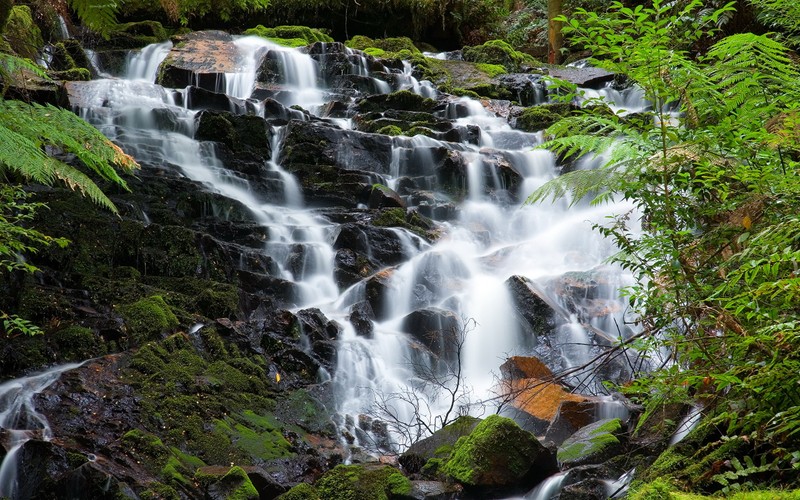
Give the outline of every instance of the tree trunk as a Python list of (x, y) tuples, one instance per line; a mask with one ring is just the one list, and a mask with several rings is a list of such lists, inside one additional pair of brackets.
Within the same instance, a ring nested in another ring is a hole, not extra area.
[(558, 64), (561, 60), (561, 50), (563, 42), (562, 27), (562, 22), (553, 20), (562, 14), (562, 0), (548, 0), (548, 40), (549, 44), (548, 57), (548, 62), (552, 64)]

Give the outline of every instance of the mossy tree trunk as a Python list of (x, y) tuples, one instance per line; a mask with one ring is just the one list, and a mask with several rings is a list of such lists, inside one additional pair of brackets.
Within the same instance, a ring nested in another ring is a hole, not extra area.
[(561, 57), (561, 50), (563, 42), (562, 27), (562, 22), (554, 20), (562, 14), (562, 0), (548, 0), (548, 39), (549, 43), (548, 62), (552, 64), (556, 64), (560, 63)]

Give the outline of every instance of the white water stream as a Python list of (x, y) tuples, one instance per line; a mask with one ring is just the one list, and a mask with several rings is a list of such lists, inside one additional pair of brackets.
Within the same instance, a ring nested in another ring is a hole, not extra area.
[(0, 443), (7, 451), (0, 465), (0, 498), (16, 498), (18, 483), (17, 475), (18, 455), (25, 443), (32, 439), (49, 441), (53, 436), (48, 420), (35, 409), (34, 397), (58, 380), (64, 372), (79, 367), (82, 363), (59, 366), (40, 373), (13, 380), (0, 384), (0, 427), (5, 433), (4, 442)]
[[(282, 200), (265, 200), (252, 190), (247, 181), (229, 171), (209, 144), (194, 140), (196, 112), (176, 104), (181, 91), (167, 90), (153, 83), (158, 66), (167, 53), (168, 46), (162, 43), (132, 54), (124, 78), (97, 80), (84, 86), (80, 114), (144, 164), (176, 167), (181, 174), (204, 185), (207, 189), (243, 203), (270, 232), (263, 250), (279, 264), (281, 278), (295, 282), (301, 291), (296, 300), (296, 310), (314, 306), (341, 325), (335, 373), (320, 375), (322, 381), (331, 376), (344, 433), (356, 434), (354, 444), (368, 446), (353, 427), (359, 416), (370, 413), (377, 395), (388, 396), (421, 386), (413, 362), (436, 368), (436, 359), (421, 352), (403, 328), (405, 315), (422, 307), (448, 311), (458, 318), (474, 320), (475, 327), (467, 332), (463, 349), (463, 381), (471, 390), (470, 402), (491, 401), (499, 366), (511, 354), (531, 355), (540, 339), (522, 331), (505, 281), (513, 275), (523, 276), (541, 284), (570, 272), (586, 272), (600, 268), (614, 277), (609, 283), (608, 297), (613, 300), (629, 278), (602, 266), (614, 248), (591, 228), (592, 223), (604, 223), (609, 214), (625, 212), (633, 208), (623, 203), (594, 207), (581, 203), (569, 208), (566, 201), (534, 206), (520, 205), (529, 192), (559, 174), (554, 154), (531, 148), (542, 141), (541, 135), (514, 131), (506, 121), (489, 113), (476, 101), (462, 98), (452, 102), (443, 116), (480, 129), (480, 144), (442, 142), (422, 136), (395, 138), (391, 174), (386, 180), (391, 187), (410, 167), (402, 158), (413, 158), (421, 168), (434, 168), (424, 161), (431, 148), (443, 147), (466, 157), (469, 175), (467, 199), (458, 203), (457, 218), (442, 223), (444, 236), (432, 245), (401, 229), (395, 230), (405, 246), (406, 261), (391, 270), (385, 308), (371, 338), (358, 336), (348, 320), (351, 306), (366, 299), (364, 283), (339, 291), (333, 276), (335, 225), (304, 206), (299, 186), (277, 161), (285, 130), (273, 128), (273, 157), (264, 161), (283, 180), (284, 195)], [(238, 38), (235, 43), (242, 56), (239, 71), (225, 75), (221, 87), (231, 96), (247, 100), (253, 93), (260, 61), (267, 57), (277, 60), (284, 76), (277, 99), (285, 105), (300, 104), (313, 115), (327, 99), (325, 89), (319, 88), (319, 65), (308, 55), (253, 37)], [(581, 365), (593, 356), (592, 334), (575, 318), (560, 327), (566, 333), (549, 341), (562, 358), (564, 367)], [(395, 407), (399, 418), (410, 420), (416, 411), (432, 421), (449, 402), (420, 391), (424, 410), (402, 401)], [(377, 87), (383, 92), (404, 87), (425, 96), (436, 96), (432, 85), (415, 81), (408, 67)], [(503, 180), (495, 164), (498, 156), (523, 177), (517, 193), (503, 196)], [(595, 326), (612, 338), (622, 335), (609, 326), (625, 324), (623, 307)], [(303, 272), (296, 275), (285, 266), (292, 247), (297, 244), (305, 249)], [(354, 57), (353, 75), (368, 75), (365, 58)], [(476, 413), (494, 412), (491, 405), (465, 406), (460, 411)], [(157, 117), (169, 114), (166, 124)]]

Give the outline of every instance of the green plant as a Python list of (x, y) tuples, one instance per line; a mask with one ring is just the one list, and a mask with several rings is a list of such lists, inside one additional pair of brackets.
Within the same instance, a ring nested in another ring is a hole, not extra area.
[(641, 333), (620, 341), (623, 348), (632, 347), (652, 357), (654, 372), (644, 374), (625, 389), (651, 409), (665, 402), (700, 400), (709, 408), (707, 418), (727, 436), (745, 435), (757, 450), (759, 444), (770, 445), (752, 459), (762, 465), (741, 467), (718, 476), (731, 489), (753, 472), (759, 481), (768, 479), (770, 472), (796, 472), (800, 446), (800, 397), (795, 389), (800, 382), (798, 280), (800, 187), (795, 127), (800, 96), (797, 91), (800, 76), (785, 47), (769, 36), (741, 33), (717, 40), (704, 55), (693, 55), (696, 48), (705, 46), (732, 5), (709, 10), (698, 0), (675, 4), (655, 0), (652, 5), (629, 8), (616, 1), (604, 15), (577, 10), (573, 19), (561, 18), (572, 43), (592, 51), (596, 65), (623, 74), (642, 89), (652, 108), (636, 115), (616, 114), (594, 104), (555, 123), (547, 131), (554, 138), (545, 146), (570, 159), (593, 155), (603, 164), (596, 170), (576, 170), (553, 180), (532, 194), (531, 202), (571, 194), (575, 203), (588, 196), (597, 204), (618, 196), (631, 201), (636, 208), (595, 227), (621, 250), (612, 260), (635, 276), (637, 283), (625, 292), (638, 316)]

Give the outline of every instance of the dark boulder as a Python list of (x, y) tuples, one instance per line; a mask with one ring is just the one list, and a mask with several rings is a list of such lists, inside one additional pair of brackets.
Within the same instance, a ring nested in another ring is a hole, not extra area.
[(371, 338), (374, 331), (374, 326), (375, 314), (369, 302), (365, 301), (361, 301), (350, 307), (349, 320), (356, 332), (356, 334), (364, 337)]
[(506, 281), (506, 285), (510, 292), (514, 308), (526, 331), (537, 338), (550, 336), (556, 329), (556, 316), (545, 295), (535, 283), (526, 277), (516, 275), (511, 277)]
[(423, 467), (431, 458), (446, 459), (449, 455), (459, 438), (470, 434), (481, 420), (468, 416), (463, 416), (435, 432), (431, 436), (415, 442), (400, 456), (399, 462), (408, 473), (415, 474), (420, 472)]
[(400, 328), (407, 333), (415, 340), (426, 346), (431, 352), (441, 357), (447, 357), (454, 354), (462, 327), (459, 317), (451, 311), (437, 308), (427, 308), (416, 310), (404, 317)]

